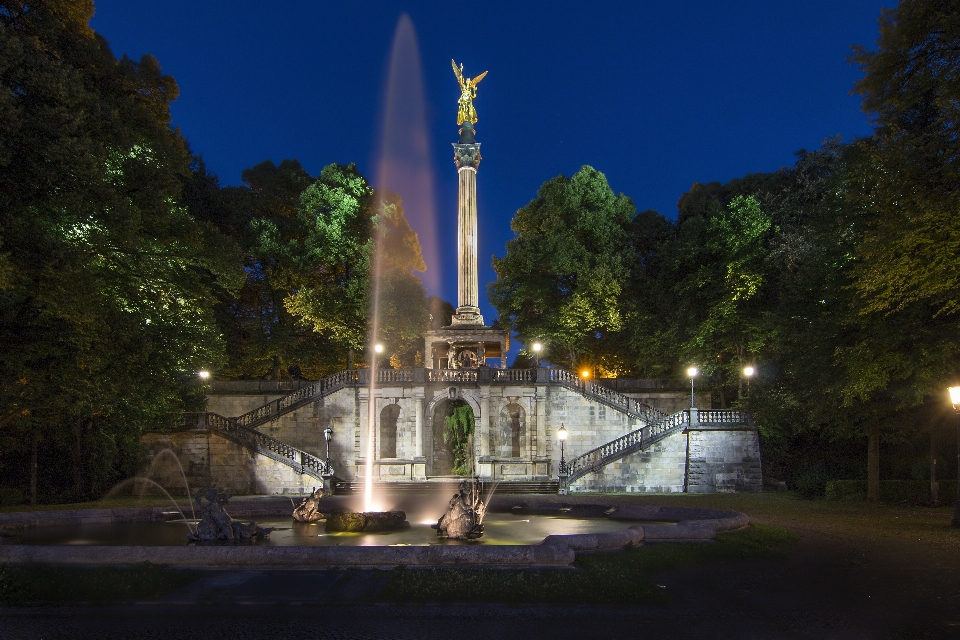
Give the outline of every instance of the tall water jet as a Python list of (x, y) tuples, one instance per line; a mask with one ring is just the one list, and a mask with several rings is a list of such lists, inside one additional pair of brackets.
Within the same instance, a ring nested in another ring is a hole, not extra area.
[[(395, 29), (385, 91), (380, 145), (375, 179), (378, 186), (401, 194), (404, 204), (405, 216), (419, 241), (424, 260), (415, 270), (425, 270), (427, 260), (436, 265), (438, 260), (433, 177), (431, 168), (430, 143), (425, 114), (424, 90), (420, 56), (414, 27), (408, 15), (402, 13)], [(375, 247), (371, 268), (371, 315), (369, 352), (369, 385), (364, 493), (364, 511), (373, 511), (373, 474), (376, 450), (376, 393), (381, 345), (381, 284), (384, 274), (385, 237), (388, 232), (385, 210), (389, 203), (381, 201), (378, 205), (378, 224), (374, 231)], [(438, 268), (426, 272), (431, 279), (426, 283), (435, 289), (439, 287)], [(388, 345), (393, 349), (400, 345)]]

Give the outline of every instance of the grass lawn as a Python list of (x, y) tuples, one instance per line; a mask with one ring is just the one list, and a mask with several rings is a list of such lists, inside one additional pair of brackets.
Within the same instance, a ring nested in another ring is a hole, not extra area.
[(797, 540), (797, 536), (789, 531), (763, 525), (755, 525), (743, 530), (718, 535), (715, 543), (666, 543), (640, 546), (623, 551), (580, 555), (573, 570), (519, 570), (432, 568), (398, 568), (393, 571), (380, 594), (380, 600), (396, 602), (463, 602), (548, 603), (599, 603), (616, 604), (665, 602), (668, 596), (655, 582), (659, 574), (714, 562), (776, 556), (783, 553), (782, 547)]
[(76, 567), (33, 565), (0, 565), (0, 605), (40, 604), (99, 603), (152, 600), (161, 597), (198, 579), (202, 575), (198, 571), (179, 569), (143, 563), (134, 567)]

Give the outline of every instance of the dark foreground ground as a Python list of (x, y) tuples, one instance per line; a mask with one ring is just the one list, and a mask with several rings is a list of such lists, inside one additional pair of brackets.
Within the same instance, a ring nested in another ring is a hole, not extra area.
[[(671, 597), (668, 603), (625, 606), (470, 604), (371, 604), (385, 580), (384, 572), (298, 571), (268, 572), (213, 572), (155, 602), (87, 607), (0, 608), (0, 638), (210, 638), (398, 639), (415, 638), (662, 638), (960, 638), (960, 532), (949, 527), (951, 509), (797, 500), (788, 496), (634, 498), (638, 502), (740, 509), (751, 515), (755, 521), (796, 531), (801, 539), (776, 558), (718, 563), (662, 574), (658, 582)], [(566, 571), (558, 579), (574, 579), (574, 572)]]

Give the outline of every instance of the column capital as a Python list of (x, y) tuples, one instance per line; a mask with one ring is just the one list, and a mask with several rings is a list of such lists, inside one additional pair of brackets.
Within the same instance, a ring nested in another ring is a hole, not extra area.
[(454, 161), (458, 169), (469, 168), (477, 169), (480, 163), (481, 158), (480, 151), (480, 143), (463, 144), (453, 143), (454, 151)]

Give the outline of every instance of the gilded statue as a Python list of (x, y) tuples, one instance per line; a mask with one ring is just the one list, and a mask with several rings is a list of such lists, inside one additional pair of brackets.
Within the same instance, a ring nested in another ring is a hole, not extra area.
[(465, 122), (469, 122), (474, 125), (477, 121), (477, 114), (472, 102), (476, 95), (476, 85), (487, 75), (487, 71), (485, 71), (473, 79), (463, 77), (462, 68), (462, 63), (459, 68), (455, 62), (451, 60), (452, 66), (461, 88), (461, 95), (458, 101), (458, 113), (457, 124), (461, 125)]

